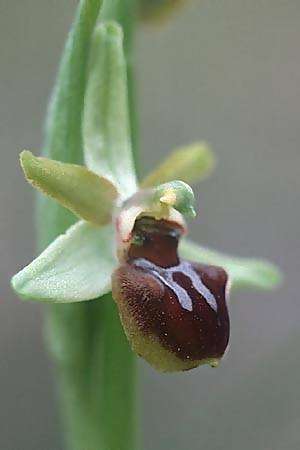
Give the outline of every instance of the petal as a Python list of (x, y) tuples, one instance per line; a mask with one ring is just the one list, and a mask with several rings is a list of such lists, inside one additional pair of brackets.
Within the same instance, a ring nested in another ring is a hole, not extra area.
[(114, 235), (112, 226), (108, 225), (101, 228), (96, 228), (81, 220), (68, 229), (66, 233), (60, 236), (51, 244), (47, 247), (45, 251), (30, 264), (13, 277), (12, 284), (15, 291), (22, 297), (30, 300), (49, 301), (61, 303), (75, 302), (94, 299), (110, 291), (111, 287), (111, 275), (116, 265), (116, 261), (113, 249), (114, 245)]
[(264, 290), (269, 290), (275, 288), (280, 284), (282, 277), (278, 268), (267, 261), (255, 259), (250, 259), (234, 257), (217, 252), (200, 246), (188, 239), (184, 239), (180, 242), (179, 252), (182, 257), (198, 262), (207, 264), (211, 264), (223, 267), (228, 273), (233, 287), (242, 288), (247, 287)]
[(136, 192), (136, 180), (132, 156), (129, 120), (126, 63), (123, 50), (123, 36), (121, 28), (117, 24), (111, 23), (98, 25), (94, 32), (91, 50), (83, 120), (83, 138), (86, 164), (93, 171), (108, 178), (115, 183), (124, 199)]
[(23, 151), (20, 156), (21, 164), (27, 180), (35, 187), (64, 206), (83, 219), (97, 225), (103, 225), (111, 221), (112, 213), (118, 194), (113, 184), (108, 180), (95, 174), (84, 167), (79, 165), (63, 163), (46, 158), (36, 157), (29, 151)]
[(204, 143), (195, 143), (188, 146), (179, 148), (170, 154), (164, 162), (160, 165), (143, 180), (141, 184), (142, 187), (150, 187), (177, 179), (178, 179), (190, 184), (195, 182), (209, 175), (213, 169), (215, 164), (215, 158), (210, 148)]

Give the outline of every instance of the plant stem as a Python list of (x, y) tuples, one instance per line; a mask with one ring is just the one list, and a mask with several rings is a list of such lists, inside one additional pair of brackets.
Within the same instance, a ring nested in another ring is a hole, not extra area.
[(136, 359), (129, 346), (120, 322), (116, 306), (110, 294), (106, 298), (101, 300), (102, 304), (95, 305), (96, 309), (101, 315), (101, 324), (102, 328), (96, 336), (94, 367), (92, 384), (98, 387), (94, 399), (96, 408), (99, 408), (99, 412), (101, 423), (101, 432), (104, 450), (134, 450), (136, 442), (136, 394), (135, 390), (136, 386)]
[[(115, 305), (110, 295), (104, 298), (94, 301), (80, 304), (54, 305), (48, 310), (46, 331), (50, 349), (57, 366), (61, 396), (62, 413), (65, 420), (67, 440), (70, 450), (135, 450), (135, 358), (129, 347), (119, 320)], [(83, 158), (81, 123), (90, 40), (98, 17), (102, 2), (98, 0), (81, 0), (75, 21), (66, 45), (48, 115), (44, 153), (48, 157), (72, 163), (81, 163)], [(131, 124), (136, 124), (133, 100), (131, 54), (136, 0), (105, 0), (99, 19), (115, 19), (123, 26), (128, 67)], [(40, 250), (44, 248), (58, 235), (64, 232), (76, 219), (71, 213), (47, 198), (39, 196), (37, 220)], [(136, 145), (136, 127), (132, 125), (132, 140)]]

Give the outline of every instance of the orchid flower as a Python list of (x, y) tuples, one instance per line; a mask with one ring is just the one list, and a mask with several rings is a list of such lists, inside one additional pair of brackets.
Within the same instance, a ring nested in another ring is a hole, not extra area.
[(250, 287), (269, 290), (279, 282), (280, 275), (276, 267), (265, 261), (227, 256), (200, 246), (188, 239), (186, 219), (195, 216), (195, 198), (190, 185), (209, 175), (214, 166), (214, 155), (205, 143), (196, 143), (174, 150), (162, 164), (139, 183), (135, 172), (131, 145), (125, 56), (124, 58), (122, 29), (111, 21), (97, 26), (94, 32), (91, 50), (82, 122), (82, 130), (85, 166), (71, 164), (35, 156), (30, 151), (23, 151), (20, 157), (21, 165), (28, 182), (75, 214), (79, 220), (55, 240), (32, 262), (12, 278), (12, 287), (22, 299), (44, 302), (65, 303), (89, 301), (103, 296), (111, 291), (117, 304), (124, 329), (134, 351), (144, 358), (157, 369), (163, 371), (174, 371), (190, 369), (204, 363), (216, 366), (227, 348), (229, 337), (228, 288)]

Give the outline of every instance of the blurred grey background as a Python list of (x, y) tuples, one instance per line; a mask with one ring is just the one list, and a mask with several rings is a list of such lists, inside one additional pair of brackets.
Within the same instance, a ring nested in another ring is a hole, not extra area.
[[(300, 2), (296, 0), (190, 0), (186, 7), (163, 27), (144, 27), (138, 34), (137, 53), (139, 92), (141, 158), (144, 174), (175, 146), (202, 138), (210, 142), (218, 156), (218, 167), (212, 178), (197, 187), (200, 214), (191, 227), (191, 234), (201, 242), (221, 250), (241, 255), (266, 257), (279, 264), (285, 274), (285, 285), (274, 293), (240, 293), (231, 300), (232, 331), (230, 352), (219, 369), (202, 368), (180, 375), (160, 375), (141, 362), (141, 418), (146, 450), (295, 450), (300, 448), (299, 272), (300, 168), (300, 55)], [(0, 143), (1, 147), (0, 188), (1, 215), (0, 228), (0, 330), (0, 448), (4, 450), (62, 450), (61, 431), (56, 412), (55, 388), (52, 379), (52, 367), (44, 351), (41, 330), (42, 309), (38, 304), (22, 304), (9, 289), (9, 277), (34, 256), (33, 191), (24, 181), (18, 165), (18, 152), (24, 148), (40, 149), (44, 115), (62, 48), (77, 2), (73, 0), (0, 0)]]

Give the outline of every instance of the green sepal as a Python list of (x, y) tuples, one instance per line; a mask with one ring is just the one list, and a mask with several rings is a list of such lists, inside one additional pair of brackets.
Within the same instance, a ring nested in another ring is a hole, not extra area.
[(112, 213), (118, 194), (117, 190), (110, 181), (93, 173), (83, 166), (56, 161), (42, 157), (35, 157), (30, 151), (23, 151), (20, 156), (20, 162), (26, 178), (28, 182), (45, 194), (52, 198), (81, 218), (96, 225), (103, 225), (111, 222)]
[(215, 158), (213, 153), (208, 145), (204, 143), (196, 143), (179, 148), (174, 151), (153, 171), (142, 181), (141, 186), (145, 188), (154, 186), (177, 179), (184, 181), (185, 183), (192, 184), (210, 175), (215, 165)]
[(83, 120), (83, 134), (85, 161), (88, 167), (95, 172), (110, 179), (117, 187), (123, 198), (127, 198), (137, 190), (136, 179), (132, 155), (128, 103), (126, 64), (123, 48), (123, 35), (121, 27), (115, 23), (109, 22), (97, 26), (93, 35), (91, 47), (87, 84), (85, 98)]
[(57, 238), (30, 264), (12, 278), (12, 287), (23, 300), (34, 300), (44, 302), (67, 303), (83, 301), (97, 298), (111, 291), (111, 275), (117, 264), (114, 252), (114, 232), (112, 226), (108, 225), (100, 228), (94, 227), (86, 222), (80, 221), (68, 229), (66, 233)]
[(179, 253), (181, 257), (200, 263), (216, 265), (222, 267), (228, 272), (233, 288), (251, 288), (263, 290), (268, 290), (276, 288), (280, 284), (282, 277), (280, 270), (274, 265), (267, 261), (256, 259), (235, 257), (220, 253), (200, 246), (188, 239), (183, 239), (180, 244), (179, 249)]

